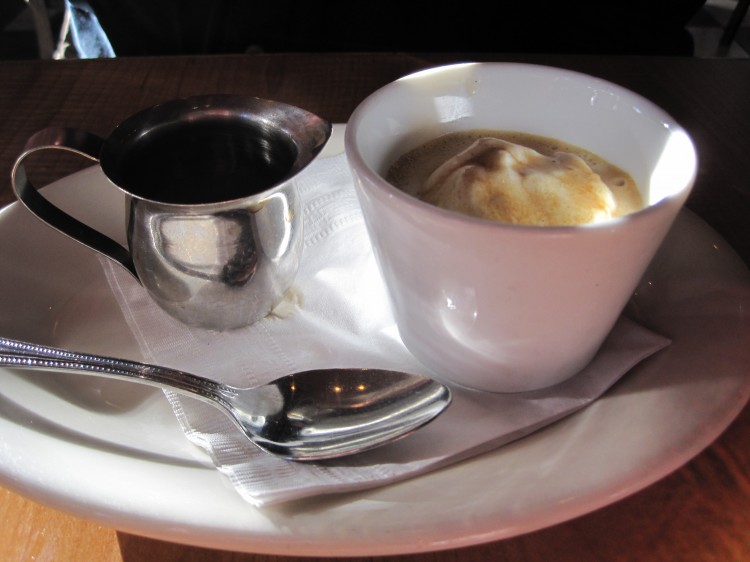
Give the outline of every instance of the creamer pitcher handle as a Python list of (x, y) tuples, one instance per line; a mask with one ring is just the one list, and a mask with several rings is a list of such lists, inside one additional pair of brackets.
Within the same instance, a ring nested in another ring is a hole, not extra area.
[(30, 154), (44, 150), (65, 150), (80, 155), (96, 162), (99, 162), (99, 153), (103, 140), (96, 135), (75, 129), (52, 127), (37, 132), (27, 142), (23, 152), (16, 160), (11, 175), (13, 189), (17, 197), (25, 207), (45, 223), (71, 238), (113, 260), (119, 264), (138, 279), (130, 252), (112, 239), (69, 215), (48, 201), (29, 180), (26, 171), (24, 161)]

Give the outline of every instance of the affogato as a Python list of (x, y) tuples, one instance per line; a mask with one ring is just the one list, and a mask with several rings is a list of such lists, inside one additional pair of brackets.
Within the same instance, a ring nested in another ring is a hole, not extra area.
[(387, 172), (386, 179), (400, 189), (438, 207), (471, 216), (505, 223), (541, 226), (564, 226), (597, 223), (640, 210), (643, 206), (642, 197), (633, 178), (625, 171), (592, 152), (556, 139), (512, 131), (470, 130), (442, 135), (402, 155)]

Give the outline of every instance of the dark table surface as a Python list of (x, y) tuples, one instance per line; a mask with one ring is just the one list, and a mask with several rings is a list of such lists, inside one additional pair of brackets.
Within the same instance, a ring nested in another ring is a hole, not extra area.
[[(13, 163), (30, 134), (49, 125), (75, 126), (104, 136), (124, 117), (144, 107), (175, 97), (218, 92), (246, 94), (271, 98), (301, 106), (334, 122), (345, 122), (357, 104), (373, 90), (411, 71), (441, 63), (471, 60), (534, 62), (579, 70), (619, 83), (657, 102), (686, 127), (697, 144), (701, 170), (687, 206), (709, 223), (750, 265), (750, 60), (676, 57), (428, 55), (378, 54), (280, 54), (231, 56), (127, 58), (98, 60), (0, 62), (0, 171), (6, 178), (0, 185), (0, 206), (14, 201), (9, 179)], [(677, 471), (648, 488), (607, 507), (565, 523), (519, 537), (457, 550), (391, 557), (398, 561), (574, 560), (578, 562), (609, 560), (750, 560), (750, 408), (746, 407), (732, 425), (707, 449)], [(293, 560), (281, 557), (213, 551), (133, 536), (53, 510), (0, 487), (0, 560), (108, 561), (205, 560)], [(80, 167), (81, 163), (62, 158), (35, 170), (37, 183), (45, 184)]]

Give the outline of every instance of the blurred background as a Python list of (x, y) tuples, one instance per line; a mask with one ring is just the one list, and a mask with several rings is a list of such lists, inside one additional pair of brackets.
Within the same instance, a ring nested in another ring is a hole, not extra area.
[(91, 58), (107, 56), (136, 56), (262, 52), (359, 52), (363, 51), (454, 52), (534, 52), (657, 55), (747, 58), (750, 54), (750, 18), (746, 14), (748, 0), (652, 0), (549, 2), (543, 0), (497, 4), (490, 11), (467, 3), (437, 0), (427, 3), (381, 0), (377, 3), (352, 3), (351, 9), (342, 9), (340, 3), (233, 0), (1, 0), (0, 5), (0, 57), (5, 60), (43, 58)]

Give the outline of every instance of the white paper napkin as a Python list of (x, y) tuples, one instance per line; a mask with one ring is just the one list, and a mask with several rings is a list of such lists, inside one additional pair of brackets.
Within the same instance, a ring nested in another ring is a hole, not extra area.
[[(389, 307), (387, 293), (375, 263), (344, 154), (317, 160), (299, 176), (299, 188), (303, 199), (305, 243), (301, 270), (286, 300), (270, 316), (249, 327), (225, 334), (187, 327), (165, 314), (130, 276), (107, 260), (102, 260), (108, 280), (147, 361), (185, 370), (235, 386), (253, 386), (293, 372), (317, 368), (349, 366), (387, 368), (430, 374), (403, 346)], [(450, 464), (515, 440), (580, 409), (597, 398), (638, 362), (669, 344), (668, 340), (622, 318), (616, 325), (597, 357), (582, 373), (551, 389), (521, 394), (489, 394), (453, 387), (454, 401), (438, 419), (405, 439), (359, 455), (317, 464), (288, 462), (264, 453), (251, 444), (219, 410), (170, 391), (165, 392), (188, 438), (207, 451), (218, 469), (229, 478), (241, 497), (258, 507), (314, 495), (364, 489), (394, 482)]]

